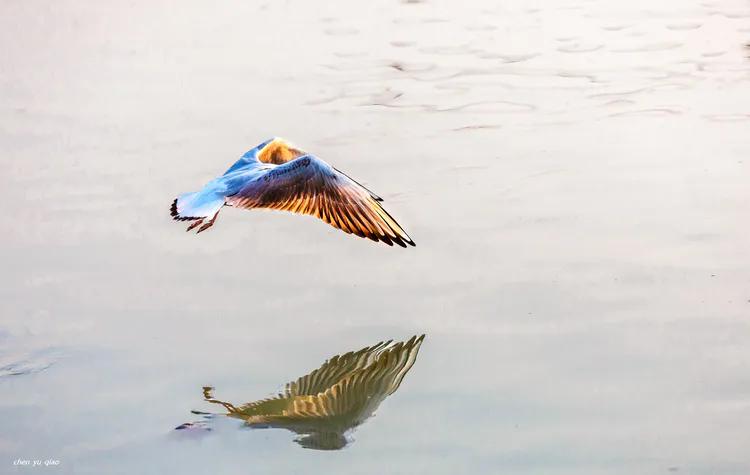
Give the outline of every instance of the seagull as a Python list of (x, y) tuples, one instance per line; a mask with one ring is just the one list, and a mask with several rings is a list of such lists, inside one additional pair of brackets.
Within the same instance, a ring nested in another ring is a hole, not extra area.
[[(238, 406), (213, 398), (212, 387), (203, 387), (205, 401), (222, 406), (228, 411), (226, 415), (243, 420), (246, 426), (253, 428), (284, 428), (301, 436), (295, 441), (306, 448), (322, 450), (334, 450), (343, 448), (348, 443), (346, 432), (360, 425), (372, 416), (382, 401), (398, 389), (403, 379), (415, 362), (425, 335), (415, 336), (404, 342), (383, 341), (360, 350), (331, 357), (316, 370), (287, 384), (283, 392), (274, 397), (259, 400)], [(193, 429), (202, 425), (201, 423), (185, 423), (175, 429)], [(210, 416), (216, 415), (194, 411), (194, 413)]]
[(316, 156), (303, 151), (283, 139), (277, 137), (264, 142), (247, 152), (222, 175), (208, 183), (201, 191), (180, 194), (171, 204), (171, 216), (177, 221), (192, 221), (186, 231), (198, 228), (197, 234), (213, 226), (222, 207), (227, 206), (248, 209), (263, 208), (281, 210), (314, 216), (347, 233), (379, 241), (391, 246), (395, 243), (402, 247), (415, 246), (414, 242), (397, 222), (381, 205), (382, 199), (353, 179)]

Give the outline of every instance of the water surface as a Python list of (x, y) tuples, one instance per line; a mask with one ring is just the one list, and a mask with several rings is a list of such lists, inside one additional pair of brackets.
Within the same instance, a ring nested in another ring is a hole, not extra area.
[[(5, 214), (0, 239), (0, 473), (126, 474), (175, 473), (379, 473), (742, 474), (750, 472), (750, 247), (750, 141), (750, 5), (745, 1), (525, 1), (289, 2), (260, 3), (135, 2), (5, 1), (0, 8), (0, 195)], [(352, 175), (385, 199), (385, 206), (418, 243), (407, 251), (357, 239), (307, 217), (226, 209), (211, 230), (196, 237), (168, 218), (174, 195), (196, 189), (257, 143), (273, 135), (282, 135)], [(195, 417), (190, 411), (216, 411), (200, 388), (215, 387), (225, 402), (266, 398), (337, 353), (426, 332), (417, 365), (341, 451), (304, 450), (287, 430), (245, 430), (237, 418), (215, 417), (211, 429), (187, 438), (173, 428)], [(60, 460), (55, 468), (13, 466), (16, 459)]]

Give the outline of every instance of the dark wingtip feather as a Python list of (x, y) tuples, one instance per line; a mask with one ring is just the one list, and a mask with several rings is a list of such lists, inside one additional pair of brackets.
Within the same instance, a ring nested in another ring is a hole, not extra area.
[(178, 211), (177, 208), (177, 199), (175, 199), (172, 203), (172, 204), (170, 208), (170, 214), (174, 220), (179, 221), (187, 221), (199, 219), (201, 218), (196, 217), (192, 217), (180, 216)]
[(170, 213), (172, 217), (176, 219), (178, 217), (177, 204), (177, 199), (174, 199), (170, 208)]

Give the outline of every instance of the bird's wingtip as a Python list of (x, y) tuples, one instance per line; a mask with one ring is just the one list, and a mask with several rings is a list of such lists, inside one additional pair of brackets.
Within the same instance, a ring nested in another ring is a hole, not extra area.
[(170, 207), (170, 214), (172, 218), (176, 221), (192, 221), (197, 220), (202, 218), (191, 216), (185, 216), (181, 215), (178, 209), (178, 198), (175, 198)]
[(174, 218), (176, 218), (178, 216), (177, 205), (177, 199), (175, 198), (171, 205), (170, 210), (170, 215)]

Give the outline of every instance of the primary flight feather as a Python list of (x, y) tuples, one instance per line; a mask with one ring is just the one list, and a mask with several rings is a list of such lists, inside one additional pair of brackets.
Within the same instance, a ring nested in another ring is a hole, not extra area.
[(381, 205), (382, 199), (348, 176), (317, 157), (302, 151), (280, 138), (275, 138), (264, 142), (247, 152), (221, 176), (211, 181), (200, 191), (182, 194), (173, 201), (170, 213), (175, 220), (192, 221), (187, 230), (198, 228), (198, 234), (212, 226), (222, 206), (232, 206), (245, 209), (262, 208), (282, 210), (314, 216), (345, 232), (390, 245), (396, 244), (404, 247), (416, 244)]

